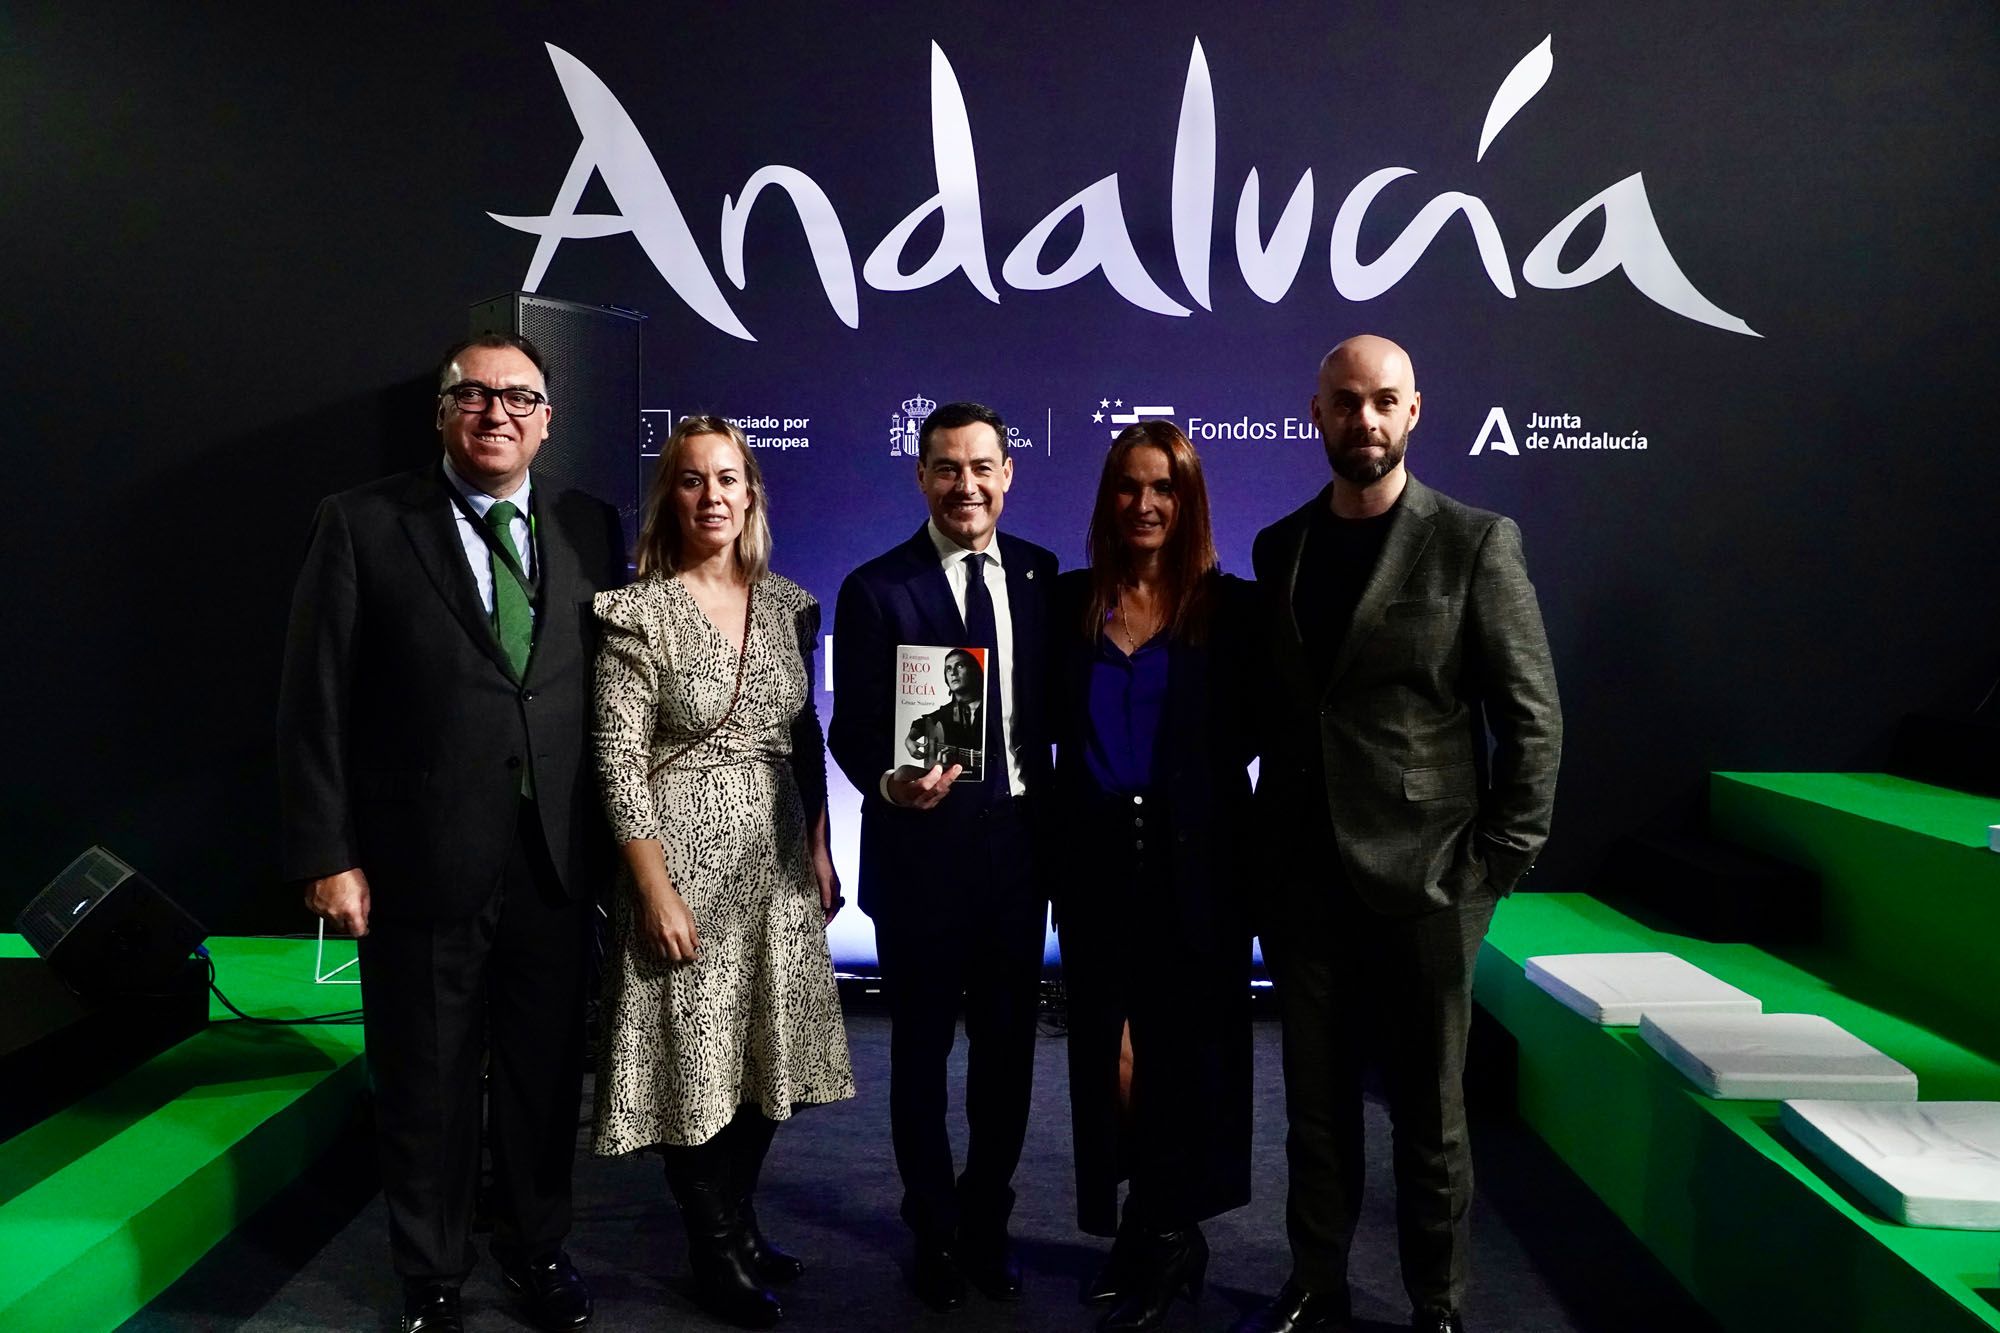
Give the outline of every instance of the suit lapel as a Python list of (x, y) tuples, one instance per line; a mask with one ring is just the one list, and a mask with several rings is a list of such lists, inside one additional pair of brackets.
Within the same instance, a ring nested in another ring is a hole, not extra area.
[(1324, 489), (1315, 499), (1283, 520), (1277, 532), (1279, 562), (1276, 571), (1282, 583), (1282, 594), (1279, 598), (1278, 632), (1276, 645), (1280, 668), (1305, 687), (1305, 693), (1314, 693), (1324, 683), (1313, 679), (1305, 652), (1296, 609), (1296, 584), (1306, 538), (1316, 509), (1329, 503)]
[(523, 678), (532, 678), (555, 665), (549, 656), (557, 650), (551, 644), (575, 642), (573, 636), (554, 632), (553, 620), (566, 613), (576, 596), (574, 588), (577, 571), (574, 553), (564, 538), (553, 496), (542, 495), (535, 498), (535, 558), (539, 564), (535, 571), (539, 592), (530, 657)]
[(1041, 597), (1050, 590), (1039, 588), (1034, 580), (1034, 567), (1026, 553), (1004, 534), (995, 534), (995, 545), (1003, 551), (1012, 643), (1012, 661), (1002, 665), (1010, 675), (1013, 687), (1015, 736), (1037, 734), (1040, 694), (1029, 675), (1016, 669), (1016, 663), (1044, 663), (1042, 635), (1044, 624)]
[(940, 560), (926, 526), (918, 531), (905, 548), (910, 564), (906, 585), (923, 624), (934, 627), (938, 633), (937, 646), (956, 646), (965, 642), (966, 634), (963, 618), (958, 610)]
[(1435, 501), (1414, 477), (1409, 478), (1395, 510), (1376, 565), (1361, 595), (1322, 688), (1322, 695), (1329, 692), (1351, 663), (1361, 644), (1380, 626), (1386, 607), (1405, 583), (1432, 538)]
[(441, 465), (422, 477), (403, 516), (403, 526), (419, 561), (443, 601), (473, 641), (504, 673), (513, 675), (482, 604), (458, 534), (455, 507), (444, 489), (449, 483), (443, 478)]
[[(1004, 565), (1015, 659), (1019, 661), (1042, 662), (1039, 636), (1042, 618), (1032, 611), (1041, 592), (1033, 582), (1033, 569), (1026, 555), (1016, 549), (1007, 537), (997, 533), (995, 539), (1005, 555)], [(1021, 681), (1017, 674), (1015, 680), (1017, 687)]]

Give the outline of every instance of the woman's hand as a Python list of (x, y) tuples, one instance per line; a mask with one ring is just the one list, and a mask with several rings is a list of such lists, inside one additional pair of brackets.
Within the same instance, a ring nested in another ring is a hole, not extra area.
[(816, 850), (812, 856), (814, 877), (817, 883), (820, 903), (825, 923), (829, 925), (845, 904), (837, 872), (830, 859), (823, 850)]
[(634, 934), (639, 947), (654, 958), (674, 965), (695, 960), (698, 942), (693, 914), (674, 886), (666, 868), (663, 846), (657, 839), (634, 839), (621, 844), (621, 853), (631, 876)]
[(633, 885), (633, 915), (635, 938), (651, 955), (672, 965), (696, 960), (698, 941), (695, 920), (690, 909), (663, 873), (655, 882)]
[(845, 904), (837, 872), (832, 862), (828, 845), (826, 812), (823, 807), (819, 814), (812, 833), (810, 856), (825, 925), (829, 925)]

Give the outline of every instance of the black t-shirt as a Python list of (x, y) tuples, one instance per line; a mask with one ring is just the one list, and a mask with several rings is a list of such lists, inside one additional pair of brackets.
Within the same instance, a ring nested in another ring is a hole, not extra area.
[(1346, 632), (1364, 588), (1378, 561), (1396, 506), (1366, 519), (1340, 519), (1325, 505), (1316, 512), (1304, 542), (1293, 596), (1294, 610), (1309, 665), (1318, 679), (1325, 678), (1342, 646)]

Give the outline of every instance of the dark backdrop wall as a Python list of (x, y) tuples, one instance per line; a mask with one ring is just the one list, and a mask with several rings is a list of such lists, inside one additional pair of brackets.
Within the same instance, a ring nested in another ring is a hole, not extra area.
[[(221, 931), (304, 925), (275, 868), (272, 708), (288, 591), (317, 496), (435, 456), (426, 368), (477, 299), (516, 288), (647, 312), (648, 409), (723, 411), (795, 446), (765, 449), (781, 567), (829, 603), (847, 567), (910, 533), (922, 508), (890, 432), (909, 399), (987, 398), (1020, 428), (1007, 525), (1074, 560), (1110, 412), (1163, 406), (1197, 437), (1214, 482), (1225, 565), (1246, 571), (1250, 537), (1326, 479), (1304, 419), (1317, 355), (1347, 332), (1380, 330), (1411, 347), (1426, 400), (1410, 463), (1431, 484), (1520, 519), (1553, 638), (1570, 729), (1555, 836), (1530, 886), (1587, 889), (1608, 838), (1694, 809), (1707, 770), (1872, 765), (1902, 711), (1973, 705), (2000, 670), (1993, 357), (2000, 20), (1987, 0), (1913, 5), (1680, 3), (1135, 5), (1034, 14), (1022, 6), (637, 5), (221, 9), (19, 6), (5, 41), (0, 236), (15, 313), (7, 387), (4, 694), (9, 703), (0, 906), (10, 913), (91, 841), (117, 849)], [(883, 240), (940, 188), (939, 168), (977, 182), (977, 229), (964, 192), (874, 264)], [(1295, 273), (1282, 212), (1309, 170)], [(1533, 448), (1532, 434), (1597, 437), (1645, 448)], [(943, 244), (950, 252), (935, 282), (901, 286)], [(1261, 191), (1239, 242), (1239, 205), (1253, 168)], [(778, 182), (731, 224), (760, 168)], [(837, 804), (851, 874), (852, 792)], [(870, 951), (858, 920), (839, 947)]]

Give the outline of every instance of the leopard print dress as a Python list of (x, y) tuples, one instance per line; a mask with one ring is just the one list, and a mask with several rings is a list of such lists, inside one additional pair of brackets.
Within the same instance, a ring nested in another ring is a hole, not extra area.
[[(745, 1104), (781, 1121), (797, 1106), (851, 1098), (855, 1090), (815, 878), (810, 866), (801, 774), (814, 810), (825, 797), (819, 724), (810, 699), (810, 659), (818, 638), (819, 606), (801, 587), (773, 573), (754, 588), (740, 697), (726, 717), (739, 655), (678, 580), (656, 575), (594, 599), (603, 638), (596, 664), (595, 743), (601, 790), (616, 838), (660, 840), (671, 879), (696, 919), (697, 959), (677, 966), (656, 959), (633, 941), (629, 874), (621, 870), (613, 917), (617, 949), (607, 968), (593, 1150), (611, 1156), (658, 1143), (692, 1145), (710, 1139)], [(654, 765), (690, 745), (666, 769), (648, 778)]]

